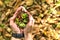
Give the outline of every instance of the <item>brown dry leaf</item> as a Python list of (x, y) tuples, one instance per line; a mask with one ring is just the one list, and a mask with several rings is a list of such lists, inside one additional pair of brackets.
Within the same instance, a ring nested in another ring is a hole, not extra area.
[(34, 22), (39, 23), (40, 23), (41, 19), (42, 18), (36, 18), (38, 19)]
[(45, 1), (49, 4), (53, 3), (53, 0), (47, 0)]
[(7, 31), (10, 32), (11, 32), (11, 28), (7, 28)]
[(0, 32), (4, 31), (3, 30), (0, 26)]
[(7, 33), (3, 36), (7, 37), (11, 37), (11, 34)]
[(0, 36), (0, 40), (6, 40), (2, 37), (4, 36)]
[(26, 5), (29, 6), (31, 6), (33, 4), (33, 0), (24, 0), (26, 1)]
[(0, 0), (0, 6), (3, 6), (3, 2)]
[(20, 5), (22, 3), (21, 0), (16, 0), (16, 2), (14, 6), (14, 7), (15, 12)]

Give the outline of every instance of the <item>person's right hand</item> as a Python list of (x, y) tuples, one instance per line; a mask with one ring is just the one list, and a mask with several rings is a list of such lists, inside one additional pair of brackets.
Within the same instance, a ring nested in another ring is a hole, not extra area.
[(29, 20), (28, 24), (27, 24), (25, 29), (24, 30), (25, 40), (33, 40), (33, 36), (31, 32), (32, 32), (32, 27), (34, 24), (34, 20), (32, 16), (33, 15), (29, 15)]

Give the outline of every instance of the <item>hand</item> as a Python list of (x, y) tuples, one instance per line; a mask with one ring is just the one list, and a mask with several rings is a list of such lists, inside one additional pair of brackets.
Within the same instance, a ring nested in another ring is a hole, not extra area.
[(15, 22), (14, 21), (17, 16), (19, 11), (22, 9), (25, 11), (23, 12), (26, 12), (29, 16), (29, 21), (26, 26), (26, 28), (24, 28), (24, 30), (25, 40), (30, 40), (28, 39), (33, 40), (32, 38), (33, 38), (31, 33), (28, 33), (28, 30), (31, 30), (31, 28), (34, 24), (34, 20), (31, 14), (22, 6), (20, 7), (19, 7), (13, 16), (13, 17), (10, 18), (10, 25), (13, 31), (17, 33), (22, 33), (23, 31), (23, 29), (19, 29)]
[[(33, 36), (31, 32), (32, 30), (32, 26), (34, 26), (34, 20), (32, 16), (32, 15), (29, 14), (29, 22), (27, 24), (25, 29), (24, 30), (25, 40), (33, 40)], [(27, 11), (27, 13), (28, 13), (28, 12)]]
[(19, 34), (23, 32), (23, 30), (18, 27), (14, 21), (14, 17), (11, 17), (10, 20), (10, 25), (13, 31), (13, 32), (18, 33), (19, 33)]

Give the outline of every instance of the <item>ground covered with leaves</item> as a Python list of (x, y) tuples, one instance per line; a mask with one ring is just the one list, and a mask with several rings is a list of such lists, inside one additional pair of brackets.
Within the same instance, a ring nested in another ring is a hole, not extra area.
[[(34, 40), (60, 40), (60, 0), (0, 0), (0, 40), (10, 40), (12, 36), (11, 33), (12, 35), (12, 29), (10, 28), (9, 21), (10, 17), (12, 17), (15, 12), (16, 11), (18, 7), (23, 6), (30, 12), (33, 17), (35, 21), (34, 26), (32, 32), (32, 33), (34, 36)], [(25, 14), (21, 14), (22, 16), (22, 18), (20, 22), (18, 18), (17, 17), (15, 21), (18, 26), (25, 27), (28, 19), (27, 20), (27, 15)], [(23, 13), (23, 12), (22, 11), (22, 13)]]

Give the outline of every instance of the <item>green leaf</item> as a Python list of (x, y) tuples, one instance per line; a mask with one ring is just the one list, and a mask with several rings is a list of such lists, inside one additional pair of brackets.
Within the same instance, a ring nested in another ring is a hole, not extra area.
[(10, 2), (10, 0), (6, 0), (3, 2), (8, 3)]
[(25, 13), (23, 13), (22, 16), (23, 19), (28, 17), (29, 16)]
[(17, 17), (15, 21), (17, 21), (18, 23), (19, 19)]
[(55, 5), (58, 6), (60, 6), (60, 0), (58, 1), (57, 1)]
[(48, 13), (52, 13), (52, 12), (51, 8), (48, 12)]
[(60, 28), (60, 21), (57, 25), (57, 28)]
[(0, 24), (0, 27), (4, 28), (5, 26), (5, 24)]
[(27, 26), (23, 23), (19, 23), (19, 27), (24, 27)]
[(23, 22), (26, 23), (29, 21), (26, 19), (24, 19)]

